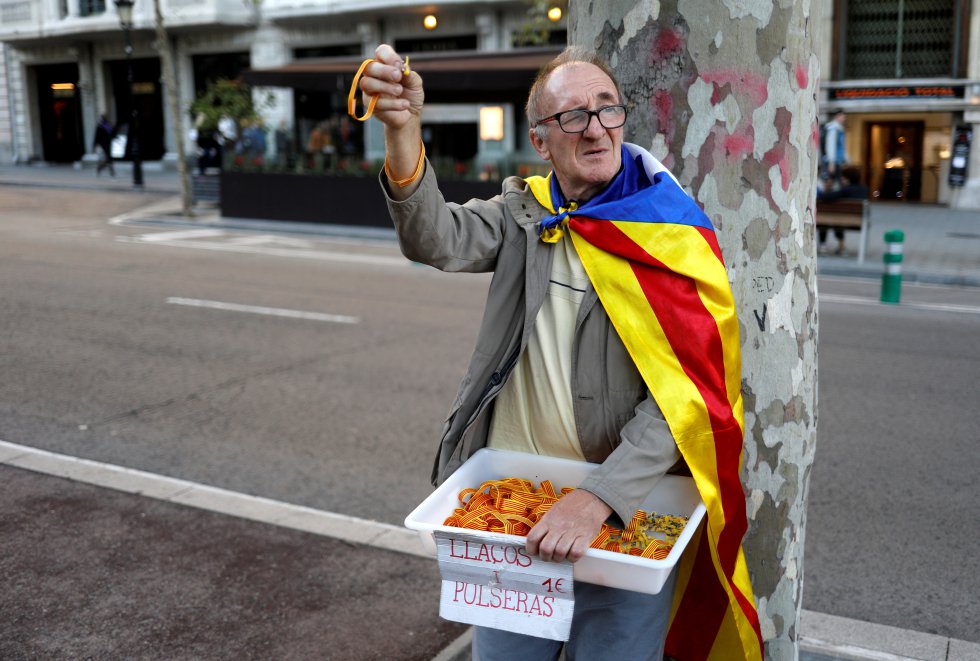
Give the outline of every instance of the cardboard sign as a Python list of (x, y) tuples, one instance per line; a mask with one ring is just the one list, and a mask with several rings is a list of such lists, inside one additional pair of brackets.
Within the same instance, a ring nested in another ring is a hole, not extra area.
[(571, 562), (546, 562), (528, 553), (522, 543), (501, 543), (467, 533), (434, 531), (442, 583), (439, 615), (445, 619), (561, 641), (568, 641), (574, 607), (574, 587)]

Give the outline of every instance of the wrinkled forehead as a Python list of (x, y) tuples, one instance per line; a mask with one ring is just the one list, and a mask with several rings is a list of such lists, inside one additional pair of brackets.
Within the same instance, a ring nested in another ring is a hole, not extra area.
[(548, 113), (558, 112), (568, 109), (600, 105), (615, 104), (621, 101), (616, 85), (604, 71), (592, 64), (584, 62), (573, 62), (561, 66), (552, 73), (542, 91), (542, 104)]

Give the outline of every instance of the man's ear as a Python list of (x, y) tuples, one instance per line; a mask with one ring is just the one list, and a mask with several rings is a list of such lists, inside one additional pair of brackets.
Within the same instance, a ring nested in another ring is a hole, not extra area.
[(529, 131), (529, 139), (531, 144), (542, 160), (549, 161), (551, 160), (550, 154), (550, 150), (547, 146), (543, 138), (540, 137), (535, 129), (531, 128)]

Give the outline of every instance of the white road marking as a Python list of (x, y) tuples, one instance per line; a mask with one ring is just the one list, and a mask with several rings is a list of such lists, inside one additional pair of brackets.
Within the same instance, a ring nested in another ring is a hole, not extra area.
[(980, 314), (980, 306), (972, 306), (945, 304), (915, 303), (902, 302), (897, 305), (893, 304), (886, 304), (874, 299), (854, 296), (830, 294), (818, 294), (818, 300), (823, 302), (875, 306), (901, 307), (931, 311), (952, 312), (970, 314)]
[(303, 249), (311, 249), (315, 246), (312, 241), (301, 239), (294, 239), (272, 235), (265, 234), (260, 235), (237, 237), (229, 239), (229, 242), (237, 245), (256, 246), (273, 246)]
[(271, 524), (381, 549), (424, 557), (432, 557), (423, 547), (418, 533), (401, 527), (379, 522), (287, 503), (124, 467), (41, 450), (0, 440), (0, 464), (6, 465), (165, 501), (264, 523)]
[(248, 305), (208, 300), (177, 297), (169, 297), (166, 303), (178, 305), (257, 314), (335, 323), (356, 324), (360, 322), (359, 317), (269, 307)]
[(186, 230), (150, 233), (139, 235), (135, 238), (144, 242), (163, 242), (216, 237), (225, 235), (224, 230), (210, 229), (195, 229), (193, 230)]
[[(288, 244), (295, 247), (285, 247), (287, 240), (279, 240), (272, 242), (266, 239), (258, 241), (240, 238), (227, 238), (227, 233), (222, 230), (206, 230), (202, 229), (183, 232), (165, 232), (132, 236), (118, 236), (114, 239), (119, 242), (140, 243), (163, 246), (260, 255), (321, 260), (326, 261), (368, 264), (379, 266), (409, 267), (414, 264), (404, 257), (353, 253), (336, 252), (324, 249), (311, 249), (298, 246), (298, 242)], [(199, 232), (203, 234), (187, 236), (193, 232)]]

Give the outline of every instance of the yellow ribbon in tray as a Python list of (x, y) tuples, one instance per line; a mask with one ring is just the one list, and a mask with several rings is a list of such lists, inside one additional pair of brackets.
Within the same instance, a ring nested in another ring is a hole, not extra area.
[[(442, 525), (480, 531), (526, 536), (530, 530), (559, 498), (573, 490), (570, 486), (557, 491), (551, 481), (545, 480), (536, 488), (531, 481), (519, 478), (486, 481), (475, 489), (463, 489), (458, 496), (458, 506)], [(655, 559), (666, 558), (687, 521), (687, 517), (637, 511), (624, 531), (604, 523), (590, 546), (594, 548)]]

